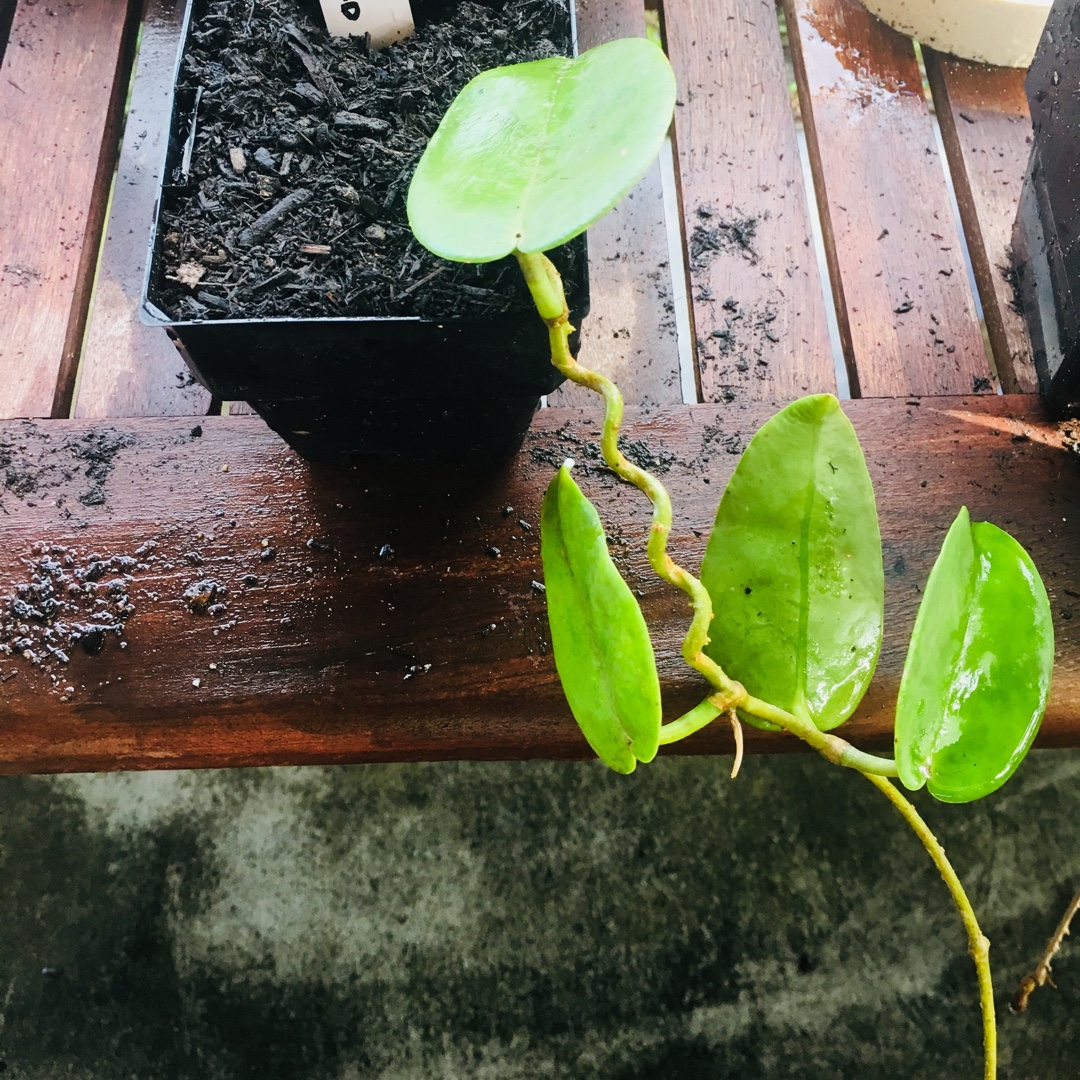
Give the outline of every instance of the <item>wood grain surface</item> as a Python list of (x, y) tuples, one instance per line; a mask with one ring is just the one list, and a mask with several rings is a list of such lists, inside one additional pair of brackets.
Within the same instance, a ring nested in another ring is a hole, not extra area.
[[(448, 758), (582, 757), (588, 755), (562, 700), (550, 655), (537, 540), (539, 501), (556, 463), (571, 454), (654, 631), (669, 719), (698, 701), (706, 688), (678, 657), (688, 612), (681, 595), (655, 581), (642, 559), (648, 504), (595, 465), (596, 413), (548, 409), (519, 455), (501, 471), (379, 464), (350, 469), (315, 469), (299, 461), (256, 421), (160, 419), (0, 424), (0, 445), (8, 459), (0, 566), (1, 623), (9, 624), (15, 599), (34, 600), (33, 584), (48, 576), (60, 597), (84, 612), (57, 611), (50, 619), (85, 623), (97, 598), (80, 599), (67, 586), (92, 580), (102, 604), (130, 607), (123, 636), (99, 635), (93, 656), (67, 643), (68, 664), (47, 653), (47, 620), (26, 625), (38, 666), (18, 653), (0, 657), (0, 772), (181, 767)], [(862, 746), (887, 746), (899, 673), (922, 586), (959, 505), (1012, 531), (1033, 555), (1049, 586), (1058, 637), (1058, 661), (1042, 745), (1080, 743), (1080, 616), (1079, 462), (1030, 396), (899, 401), (863, 400), (845, 405), (862, 440), (880, 504), (887, 591), (887, 640), (868, 699), (846, 731)], [(741, 449), (772, 409), (759, 405), (670, 407), (630, 422), (625, 435), (657, 460), (675, 502), (673, 554), (693, 569), (698, 565), (719, 496)], [(679, 745), (682, 752), (727, 752), (728, 735), (716, 726)], [(753, 732), (752, 750), (793, 749), (789, 738)], [(208, 613), (192, 603), (198, 593), (216, 593)]]
[(675, 125), (684, 232), (690, 249), (688, 260), (700, 384), (705, 400), (788, 400), (805, 392), (835, 389), (835, 375), (783, 57), (774, 0), (664, 0), (664, 24), (667, 46), (679, 85)]
[(23, 2), (17, 6), (0, 73), (0, 290), (0, 365), (0, 417), (67, 415), (111, 179), (135, 25), (123, 0), (63, 0), (46, 4)]
[(1011, 237), (1031, 145), (1031, 123), (1024, 87), (1024, 70), (993, 68), (924, 49), (924, 57), (986, 322), (1002, 386), (1007, 393), (1037, 392), (1037, 383), (1027, 326), (1014, 304), (1013, 289), (1009, 279)]
[(150, 235), (169, 126), (172, 84), (185, 4), (183, 0), (148, 0), (115, 187), (97, 277), (97, 283), (79, 374), (75, 412), (78, 417), (176, 415), (205, 415), (210, 402), (210, 394), (195, 382), (163, 328), (144, 325), (138, 319)]
[(921, 77), (911, 42), (868, 13), (856, 0), (784, 0), (796, 73), (852, 393), (866, 397), (991, 391), (990, 373), (930, 115), (922, 93)]
[[(583, 322), (580, 361), (617, 380), (627, 400), (649, 404), (682, 402), (682, 394), (660, 167), (655, 162), (643, 179), (619, 206), (588, 232), (591, 313)], [(644, 9), (639, 0), (577, 0), (579, 47), (582, 51), (614, 38), (645, 35)], [(567, 384), (549, 398), (552, 406), (589, 405), (590, 392)]]

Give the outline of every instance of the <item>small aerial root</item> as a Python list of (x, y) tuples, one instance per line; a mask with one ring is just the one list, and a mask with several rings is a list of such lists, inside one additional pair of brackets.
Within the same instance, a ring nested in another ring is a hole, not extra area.
[(731, 773), (731, 779), (736, 779), (740, 771), (744, 756), (744, 741), (742, 725), (734, 709), (730, 709), (726, 714), (731, 725), (735, 743), (735, 756)]

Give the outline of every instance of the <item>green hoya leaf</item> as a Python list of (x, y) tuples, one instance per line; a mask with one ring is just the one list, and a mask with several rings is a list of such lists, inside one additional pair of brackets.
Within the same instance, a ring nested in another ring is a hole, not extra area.
[(549, 486), (543, 500), (541, 516), (541, 547), (554, 657), (568, 703), (590, 746), (607, 765), (619, 773), (632, 773), (638, 760), (649, 763), (657, 753), (661, 718), (661, 695), (652, 645), (638, 603), (612, 561), (597, 513), (571, 477), (568, 464), (564, 464)]
[(675, 79), (663, 51), (645, 38), (626, 38), (598, 46), (573, 59), (560, 57), (487, 70), (471, 81), (455, 99), (425, 151), (412, 179), (407, 203), (410, 226), (421, 243), (443, 258), (465, 262), (490, 262), (519, 250), (527, 254), (550, 250), (584, 231), (626, 195), (654, 160), (670, 124), (675, 100)]
[(715, 613), (708, 654), (754, 695), (807, 719), (824, 731), (836, 727), (849, 717), (866, 691), (878, 658), (882, 637), (884, 581), (879, 528), (873, 489), (857, 437), (834, 396), (820, 395), (799, 399), (769, 420), (748, 445), (724, 494), (702, 564), (701, 579), (712, 597)]
[(965, 507), (951, 526), (926, 585), (909, 648), (898, 697), (895, 726), (896, 757), (900, 780), (913, 791), (927, 784), (932, 795), (945, 802), (968, 802), (993, 792), (1011, 776), (1031, 746), (1047, 704), (1054, 651), (1052, 617), (1046, 590), (1030, 557), (1010, 535), (990, 523), (971, 523)]

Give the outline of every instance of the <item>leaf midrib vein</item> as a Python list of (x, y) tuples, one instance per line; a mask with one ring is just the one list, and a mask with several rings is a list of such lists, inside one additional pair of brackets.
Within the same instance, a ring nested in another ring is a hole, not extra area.
[(814, 426), (811, 433), (810, 472), (809, 487), (800, 524), (800, 535), (798, 555), (800, 577), (799, 622), (796, 640), (796, 701), (806, 704), (807, 661), (809, 630), (809, 581), (810, 569), (809, 546), (810, 529), (817, 492), (817, 459), (820, 437), (819, 428)]
[[(522, 239), (524, 231), (524, 220), (540, 170), (541, 161), (545, 156), (545, 151), (548, 144), (548, 136), (551, 126), (556, 102), (560, 94), (562, 85), (572, 66), (572, 61), (564, 66), (556, 78), (551, 96), (547, 118), (545, 122), (542, 136), (538, 143), (538, 151), (535, 156), (532, 173), (524, 188), (517, 230), (517, 242)], [(520, 250), (520, 242), (514, 245)]]

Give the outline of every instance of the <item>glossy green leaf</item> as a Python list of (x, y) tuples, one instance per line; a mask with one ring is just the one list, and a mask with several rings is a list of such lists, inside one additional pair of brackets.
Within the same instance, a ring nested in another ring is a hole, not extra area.
[(612, 561), (597, 513), (570, 475), (569, 466), (564, 464), (549, 486), (541, 507), (541, 547), (553, 650), (559, 675), (570, 707), (590, 746), (608, 766), (620, 773), (632, 773), (637, 761), (650, 762), (657, 752), (661, 719), (660, 687), (649, 633), (638, 603)]
[[(753, 694), (827, 730), (845, 722), (860, 701), (873, 674), (881, 646), (884, 585), (879, 527), (873, 489), (857, 437), (834, 396), (820, 395), (797, 400), (768, 421), (748, 445), (724, 494), (702, 566), (701, 578), (712, 598), (715, 611), (708, 654)], [(750, 723), (770, 726), (747, 716)]]
[(550, 250), (584, 231), (626, 195), (654, 160), (670, 124), (675, 100), (675, 79), (663, 51), (644, 38), (627, 38), (599, 46), (574, 59), (559, 57), (489, 70), (474, 78), (452, 103), (418, 165), (408, 195), (409, 223), (420, 242), (441, 257), (464, 262), (488, 262), (515, 252), (534, 253)]
[(967, 802), (993, 792), (1009, 778), (1029, 749), (1042, 718), (1049, 691), (1054, 651), (1052, 617), (1046, 590), (1030, 557), (1011, 536), (990, 523), (971, 524), (966, 508), (961, 510), (947, 535), (924, 592), (907, 657), (898, 698), (895, 727), (896, 759), (901, 781), (913, 791), (927, 784), (932, 795), (945, 802)]

